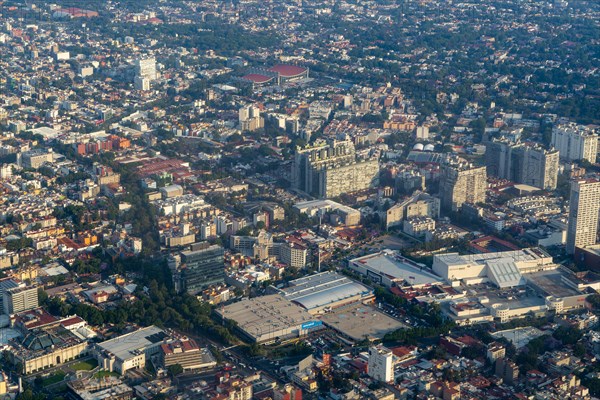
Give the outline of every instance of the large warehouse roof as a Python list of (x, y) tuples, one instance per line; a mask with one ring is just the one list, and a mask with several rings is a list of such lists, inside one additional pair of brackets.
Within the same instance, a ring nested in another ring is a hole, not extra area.
[(239, 328), (255, 339), (259, 339), (271, 332), (275, 333), (280, 331), (299, 328), (309, 322), (313, 321), (313, 317), (305, 310), (301, 307), (291, 302), (278, 294), (273, 294), (249, 299), (228, 305), (215, 311), (226, 319), (230, 319), (236, 322)]
[(369, 292), (368, 288), (348, 278), (334, 272), (325, 272), (298, 279), (289, 283), (293, 286), (282, 290), (285, 297), (289, 300), (301, 305), (308, 310), (316, 308), (325, 307), (343, 300), (355, 297)]

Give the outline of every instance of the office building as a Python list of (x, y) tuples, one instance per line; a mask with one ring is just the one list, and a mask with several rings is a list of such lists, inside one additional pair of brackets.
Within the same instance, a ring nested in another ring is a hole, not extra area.
[(172, 272), (175, 286), (177, 291), (193, 294), (197, 294), (209, 286), (223, 283), (225, 279), (224, 258), (224, 252), (222, 247), (218, 245), (210, 245), (207, 243), (197, 243), (191, 245), (189, 250), (183, 251), (176, 257), (171, 257), (169, 261), (169, 266)]
[(171, 343), (166, 343), (161, 345), (161, 350), (159, 353), (160, 364), (165, 368), (174, 365), (180, 365), (184, 371), (197, 371), (202, 369), (215, 367), (217, 363), (213, 356), (207, 348), (202, 348), (192, 339), (187, 339), (183, 340), (178, 340)]
[(161, 329), (155, 326), (149, 326), (94, 345), (93, 352), (97, 360), (100, 367), (109, 372), (117, 372), (123, 375), (130, 369), (142, 369), (146, 366), (146, 361), (152, 356), (159, 354), (162, 345), (170, 342), (169, 336)]
[(596, 162), (598, 147), (598, 132), (593, 128), (588, 126), (580, 125), (573, 123), (569, 123), (553, 127), (551, 144), (560, 152), (560, 158), (569, 161), (586, 160), (592, 164)]
[(369, 376), (377, 380), (384, 382), (392, 382), (394, 378), (394, 364), (393, 360), (394, 356), (392, 351), (380, 345), (380, 346), (369, 348), (368, 371)]
[(157, 77), (156, 64), (156, 60), (153, 58), (148, 58), (146, 59), (140, 59), (136, 60), (135, 65), (135, 76), (141, 78), (145, 78), (151, 81), (156, 79)]
[(485, 202), (485, 198), (487, 185), (487, 176), (485, 167), (476, 167), (462, 159), (456, 158), (447, 160), (441, 167), (440, 190), (442, 208), (450, 211), (458, 211), (464, 203), (476, 204)]
[(319, 198), (325, 198), (334, 197), (344, 193), (354, 192), (376, 187), (379, 180), (379, 164), (378, 160), (370, 158), (358, 159), (353, 142), (349, 140), (335, 141), (328, 143), (320, 140), (313, 145), (297, 149), (292, 170), (292, 184), (293, 188), (307, 193)]
[(3, 305), (4, 313), (10, 315), (38, 307), (38, 288), (30, 286), (23, 286), (19, 287), (8, 288), (3, 294)]
[(594, 180), (579, 180), (571, 182), (571, 189), (569, 215), (567, 233), (567, 245), (566, 249), (569, 254), (573, 254), (576, 248), (582, 248), (596, 243), (597, 239), (600, 205), (600, 181)]
[(559, 154), (558, 150), (546, 150), (539, 146), (519, 143), (513, 143), (506, 140), (501, 140), (488, 143), (486, 147), (486, 162), (487, 174), (496, 177), (510, 180), (514, 182), (528, 185), (543, 189), (550, 190), (556, 189), (558, 175), (559, 161)]
[(21, 159), (22, 167), (27, 168), (37, 169), (45, 163), (52, 163), (54, 159), (52, 150), (47, 151), (45, 150), (34, 149), (23, 153)]

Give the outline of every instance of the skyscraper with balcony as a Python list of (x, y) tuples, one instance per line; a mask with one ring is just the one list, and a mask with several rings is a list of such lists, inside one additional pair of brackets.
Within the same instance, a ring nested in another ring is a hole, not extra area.
[(445, 161), (441, 166), (440, 192), (442, 207), (449, 211), (458, 211), (464, 203), (477, 204), (475, 203), (485, 202), (487, 183), (486, 167), (477, 167), (457, 157)]
[(576, 180), (571, 183), (571, 188), (567, 234), (567, 244), (566, 249), (568, 254), (573, 254), (576, 247), (582, 248), (596, 243), (598, 231), (598, 227), (600, 208), (600, 181), (596, 180)]
[(596, 160), (598, 151), (598, 133), (594, 128), (587, 126), (572, 123), (558, 125), (552, 129), (552, 144), (560, 153), (560, 158), (569, 161), (573, 161), (586, 160), (593, 164)]
[(548, 190), (552, 190), (556, 189), (559, 165), (559, 153), (557, 149), (546, 150), (539, 145), (535, 145), (519, 143), (513, 143), (507, 140), (498, 140), (490, 142), (486, 146), (486, 166), (488, 175), (510, 180), (514, 182), (528, 185)]

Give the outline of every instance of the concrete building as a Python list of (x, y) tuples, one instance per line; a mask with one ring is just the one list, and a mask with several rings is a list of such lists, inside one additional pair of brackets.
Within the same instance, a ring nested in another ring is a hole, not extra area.
[(181, 366), (184, 372), (191, 371), (195, 371), (216, 366), (216, 361), (210, 352), (207, 348), (202, 348), (192, 339), (179, 340), (169, 343), (162, 344), (159, 354), (160, 364), (165, 368), (177, 364)]
[(571, 191), (569, 207), (569, 215), (567, 233), (567, 245), (566, 249), (569, 254), (573, 254), (577, 247), (583, 247), (596, 244), (597, 238), (600, 207), (600, 181), (594, 180), (580, 180), (571, 182)]
[(146, 91), (150, 90), (151, 86), (151, 80), (147, 78), (139, 76), (134, 77), (134, 88), (137, 90)]
[(411, 236), (420, 238), (425, 236), (426, 232), (434, 231), (436, 226), (435, 222), (432, 218), (428, 217), (412, 217), (403, 221), (403, 232)]
[(596, 162), (598, 147), (598, 134), (596, 130), (591, 127), (582, 125), (578, 125), (574, 123), (569, 123), (553, 127), (551, 144), (560, 152), (560, 157), (565, 160), (570, 161), (586, 160), (593, 164)]
[(439, 218), (440, 210), (440, 199), (423, 192), (417, 192), (410, 197), (394, 205), (387, 210), (385, 216), (385, 225), (386, 229), (396, 226), (401, 225), (405, 219), (417, 217), (429, 217), (435, 219)]
[(117, 372), (123, 375), (130, 369), (142, 369), (146, 366), (146, 361), (150, 356), (157, 355), (160, 351), (163, 344), (169, 343), (169, 337), (162, 329), (155, 326), (149, 326), (127, 334), (94, 345), (93, 352), (97, 360), (100, 367), (110, 372)]
[(261, 115), (260, 109), (255, 105), (247, 105), (240, 108), (238, 112), (239, 116), (239, 123), (241, 131), (255, 131), (264, 127), (264, 119)]
[(22, 153), (21, 163), (23, 167), (28, 168), (37, 169), (45, 163), (52, 163), (54, 159), (53, 151), (40, 150), (36, 149)]
[(81, 356), (87, 354), (88, 344), (79, 338), (72, 332), (59, 325), (54, 325), (38, 329), (27, 334), (20, 340), (15, 339), (10, 342), (11, 349), (10, 353), (15, 363), (22, 365), (22, 374), (28, 374), (42, 370), (50, 367), (57, 366)]
[(274, 294), (243, 300), (214, 310), (222, 318), (236, 321), (236, 328), (247, 338), (256, 343), (263, 343), (300, 337), (321, 326), (322, 322), (316, 319), (303, 308), (297, 305), (278, 294)]
[(361, 274), (367, 277), (374, 282), (381, 284), (387, 287), (399, 286), (426, 287), (442, 283), (442, 279), (423, 268), (424, 264), (418, 264), (401, 256), (399, 253), (391, 250), (383, 250), (383, 251), (353, 259), (348, 261), (348, 267), (352, 270)]
[(280, 251), (280, 260), (284, 263), (293, 268), (303, 268), (307, 265), (308, 259), (308, 248), (302, 244), (294, 242), (286, 242), (280, 246), (279, 253)]
[(393, 381), (394, 377), (394, 356), (392, 351), (380, 345), (380, 346), (369, 348), (368, 371), (369, 376), (377, 380), (388, 383)]
[(172, 257), (169, 261), (169, 266), (173, 273), (173, 277), (176, 289), (182, 292), (185, 291), (191, 294), (197, 294), (209, 286), (223, 283), (225, 279), (224, 258), (224, 251), (222, 247), (217, 245), (210, 245), (204, 242), (190, 245), (190, 250), (182, 251), (178, 257)]
[(558, 150), (546, 150), (539, 146), (520, 143), (513, 143), (507, 140), (489, 142), (486, 147), (486, 162), (487, 174), (496, 177), (510, 180), (514, 182), (524, 184), (543, 189), (550, 190), (556, 189), (558, 175), (559, 159), (559, 154)]
[(360, 222), (361, 215), (359, 211), (339, 203), (329, 200), (312, 200), (295, 204), (294, 206), (300, 213), (304, 213), (312, 217), (316, 215), (323, 217), (329, 214), (336, 214), (341, 218), (343, 225), (349, 226), (358, 225)]
[(427, 126), (420, 126), (416, 128), (416, 139), (419, 140), (425, 140), (429, 139), (429, 127)]
[(38, 288), (31, 286), (22, 286), (20, 287), (15, 287), (7, 289), (3, 294), (3, 309), (5, 314), (10, 315), (39, 307), (38, 306)]
[(510, 287), (524, 285), (525, 281), (521, 274), (555, 268), (552, 257), (539, 248), (529, 248), (521, 250), (489, 253), (461, 255), (454, 253), (434, 254), (432, 267), (433, 271), (447, 281), (454, 284), (460, 281), (466, 284), (472, 284), (490, 281), (499, 287)]
[(507, 358), (501, 358), (496, 360), (495, 371), (495, 375), (500, 378), (502, 378), (505, 383), (509, 384), (513, 384), (517, 380), (519, 373), (519, 368), (514, 362)]
[(441, 168), (440, 189), (441, 203), (443, 208), (450, 211), (458, 211), (464, 203), (475, 203), (485, 202), (485, 198), (487, 185), (487, 176), (485, 167), (476, 167), (469, 163), (461, 159), (451, 159), (444, 163)]
[(141, 78), (145, 78), (151, 81), (157, 79), (156, 60), (153, 58), (149, 58), (145, 59), (139, 59), (135, 61), (135, 76)]
[(379, 161), (374, 159), (358, 159), (356, 153), (354, 145), (350, 140), (338, 141), (334, 140), (328, 144), (323, 141), (319, 141), (312, 145), (297, 149), (292, 170), (292, 184), (293, 188), (307, 193), (319, 198), (335, 197), (341, 194), (377, 187), (379, 178)]

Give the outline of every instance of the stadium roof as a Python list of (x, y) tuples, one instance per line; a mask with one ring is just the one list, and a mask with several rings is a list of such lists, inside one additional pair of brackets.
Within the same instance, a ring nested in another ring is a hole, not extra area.
[(306, 72), (306, 68), (292, 65), (288, 65), (281, 64), (277, 65), (276, 65), (269, 69), (269, 71), (275, 72), (279, 74), (284, 77), (291, 77), (299, 75)]
[(260, 74), (250, 74), (243, 76), (243, 78), (242, 79), (254, 82), (255, 83), (265, 83), (270, 81), (274, 79), (274, 77)]
[(289, 283), (293, 286), (282, 290), (283, 294), (287, 299), (296, 303), (308, 310), (320, 307), (324, 307), (338, 302), (347, 299), (369, 292), (368, 288), (348, 278), (333, 272), (325, 272), (298, 279)]

